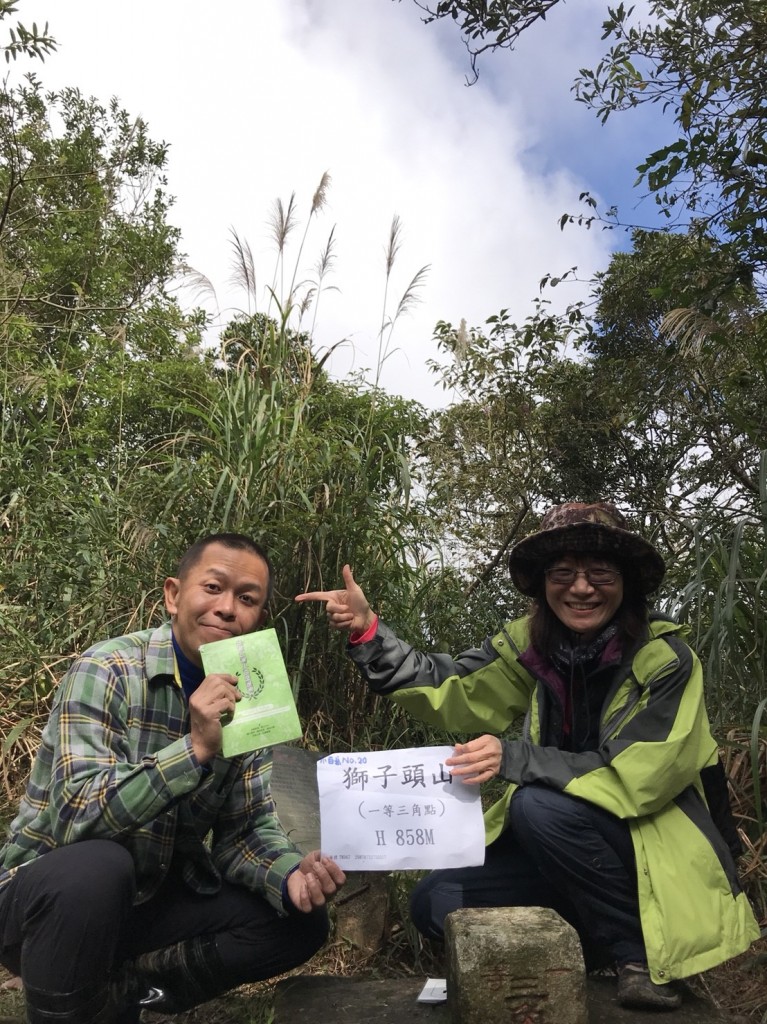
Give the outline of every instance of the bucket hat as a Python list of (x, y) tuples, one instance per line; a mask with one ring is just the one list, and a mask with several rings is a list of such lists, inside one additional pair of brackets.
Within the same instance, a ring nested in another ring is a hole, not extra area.
[(509, 568), (513, 583), (522, 593), (533, 597), (539, 595), (543, 571), (556, 556), (568, 553), (596, 555), (617, 561), (627, 571), (631, 571), (635, 583), (642, 594), (649, 594), (659, 586), (665, 572), (665, 564), (659, 552), (649, 541), (627, 528), (625, 517), (613, 504), (604, 501), (590, 504), (572, 502), (552, 507), (543, 517), (538, 531), (523, 539), (512, 548), (509, 555)]

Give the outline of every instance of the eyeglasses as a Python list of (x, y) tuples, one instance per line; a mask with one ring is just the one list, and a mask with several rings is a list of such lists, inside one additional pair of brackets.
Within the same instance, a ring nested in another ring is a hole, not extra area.
[(566, 567), (554, 567), (544, 570), (549, 582), (556, 585), (572, 585), (579, 575), (584, 575), (591, 586), (606, 586), (614, 583), (621, 574), (620, 570), (609, 568), (590, 568), (583, 570), (578, 570)]

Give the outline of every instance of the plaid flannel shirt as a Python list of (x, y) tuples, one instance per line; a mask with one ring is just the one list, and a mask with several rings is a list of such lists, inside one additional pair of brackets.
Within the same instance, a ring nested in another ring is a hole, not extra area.
[(288, 838), (277, 817), (270, 790), (271, 753), (268, 749), (229, 759), (217, 756), (203, 769), (192, 751), (188, 705), (176, 678), (170, 624), (99, 643), (77, 658), (61, 681), (24, 796), (0, 856), (0, 891), (20, 866), (57, 847), (89, 839), (110, 839), (130, 850), (136, 867), (138, 903), (154, 896), (174, 861), (189, 886), (200, 894), (217, 892), (222, 878), (263, 895), (277, 910), (282, 910), (283, 882), (303, 857)]

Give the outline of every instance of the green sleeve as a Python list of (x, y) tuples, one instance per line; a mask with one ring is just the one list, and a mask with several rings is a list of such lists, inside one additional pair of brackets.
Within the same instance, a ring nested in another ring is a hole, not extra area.
[(534, 680), (522, 667), (502, 656), (503, 645), (511, 643), (505, 632), (486, 639), (481, 647), (468, 650), (454, 658), (443, 654), (427, 654), (416, 651), (381, 622), (376, 636), (364, 644), (350, 645), (349, 652), (372, 690), (395, 701), (414, 717), (431, 725), (453, 731), (476, 733), (503, 733), (514, 720), (527, 711), (534, 688)]

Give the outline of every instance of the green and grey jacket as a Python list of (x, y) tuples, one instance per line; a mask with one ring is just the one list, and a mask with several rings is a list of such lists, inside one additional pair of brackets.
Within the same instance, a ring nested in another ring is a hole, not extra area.
[(520, 618), (478, 647), (455, 657), (418, 653), (380, 622), (376, 636), (368, 642), (349, 646), (349, 653), (374, 691), (391, 698), (415, 717), (437, 727), (465, 733), (504, 735), (514, 721), (524, 716), (523, 738), (504, 742), (502, 776), (511, 782), (503, 797), (485, 812), (486, 840), (491, 843), (506, 825), (509, 802), (517, 784), (541, 783), (597, 805), (629, 822), (636, 856), (641, 921), (652, 978), (662, 983), (706, 970), (746, 949), (760, 934), (749, 903), (739, 885), (733, 859), (706, 806), (700, 773), (719, 758), (705, 709), (700, 661), (684, 641), (685, 628), (664, 619), (650, 622), (650, 636), (629, 661), (618, 666), (602, 703), (597, 749), (575, 752), (552, 745), (545, 722), (552, 696), (544, 681), (519, 660), (529, 646), (528, 618)]

